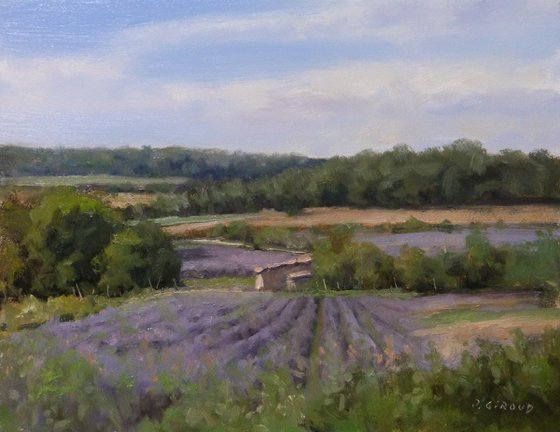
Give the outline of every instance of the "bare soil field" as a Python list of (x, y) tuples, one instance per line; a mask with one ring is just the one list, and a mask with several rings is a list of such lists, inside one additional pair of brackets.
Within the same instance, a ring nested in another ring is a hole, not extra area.
[(476, 353), (476, 339), (480, 338), (499, 343), (511, 343), (513, 332), (517, 329), (521, 329), (526, 336), (534, 336), (543, 333), (544, 329), (560, 327), (560, 320), (554, 320), (531, 317), (506, 317), (476, 322), (461, 322), (437, 326), (433, 328), (412, 331), (412, 337), (427, 338), (433, 342), (442, 356), (447, 359), (450, 365), (458, 364), (461, 353), (466, 349)]
[[(314, 226), (342, 224), (348, 223), (359, 224), (369, 227), (381, 226), (388, 224), (401, 223), (412, 217), (430, 224), (437, 224), (447, 220), (453, 224), (466, 226), (472, 223), (487, 224), (494, 224), (500, 221), (506, 224), (560, 224), (560, 206), (548, 205), (516, 205), (514, 206), (479, 206), (456, 208), (398, 209), (372, 208), (368, 209), (330, 208), (313, 208), (307, 209), (300, 215), (290, 217), (283, 213), (272, 211), (263, 211), (256, 215), (245, 219), (248, 224), (259, 227), (272, 226), (307, 228)], [(210, 223), (181, 225), (165, 228), (170, 234), (179, 235), (193, 231), (208, 229), (218, 223)]]
[(117, 193), (104, 197), (103, 201), (108, 205), (114, 208), (123, 209), (131, 205), (133, 206), (137, 204), (144, 204), (148, 205), (157, 199), (157, 194), (153, 193)]

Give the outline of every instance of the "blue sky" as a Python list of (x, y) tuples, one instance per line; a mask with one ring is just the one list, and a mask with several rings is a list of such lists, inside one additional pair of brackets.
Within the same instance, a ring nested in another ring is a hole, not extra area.
[(557, 1), (536, 0), (312, 1), (141, 0), (1, 0), (0, 5), (0, 142), (42, 146), (158, 146), (177, 145), (263, 152), (296, 152), (314, 156), (355, 153), (365, 148), (383, 150), (404, 142), (417, 149), (443, 145), (462, 137), (479, 139), (492, 151), (508, 148), (527, 150), (545, 148), (560, 155), (560, 8)]

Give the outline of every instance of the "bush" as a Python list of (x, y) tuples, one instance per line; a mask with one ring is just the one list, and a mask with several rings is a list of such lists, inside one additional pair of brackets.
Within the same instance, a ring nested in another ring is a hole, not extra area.
[(432, 225), (417, 219), (414, 217), (409, 217), (405, 222), (392, 225), (391, 232), (396, 233), (406, 233), (413, 232), (426, 231), (432, 229)]
[(314, 246), (313, 251), (315, 271), (315, 283), (321, 287), (324, 283), (333, 289), (379, 289), (388, 288), (396, 282), (396, 271), (392, 257), (387, 255), (374, 245), (369, 243), (355, 243), (351, 241), (352, 230), (341, 226), (332, 229), (327, 240), (317, 242)]
[(539, 289), (549, 282), (560, 284), (560, 240), (556, 238), (550, 233), (539, 232), (537, 241), (529, 243), (513, 248), (506, 263), (504, 279), (507, 284), (516, 287)]
[(507, 248), (497, 248), (492, 246), (484, 234), (478, 230), (474, 230), (467, 236), (466, 243), (467, 250), (463, 260), (464, 278), (465, 286), (469, 288), (480, 288), (500, 285), (503, 281), (508, 254)]
[(135, 288), (149, 286), (156, 289), (167, 286), (175, 285), (180, 276), (181, 263), (172, 246), (171, 239), (153, 222), (143, 221), (116, 234), (101, 256), (96, 259), (95, 264), (101, 276), (98, 284), (101, 291), (116, 292), (120, 295)]
[(426, 293), (434, 293), (440, 291), (444, 291), (459, 288), (459, 280), (451, 274), (456, 261), (456, 256), (450, 253), (442, 254), (435, 257), (427, 256), (424, 251), (418, 248), (414, 248), (404, 247), (396, 261), (396, 268), (399, 273), (400, 279), (406, 289)]
[(260, 249), (271, 248), (269, 247), (283, 248), (295, 250), (311, 250), (311, 242), (302, 235), (298, 235), (298, 233), (288, 228), (278, 227), (265, 227), (267, 228), (255, 229), (254, 240), (255, 248)]
[(218, 224), (214, 229), (212, 233), (213, 236), (221, 237), (227, 240), (235, 241), (239, 241), (250, 245), (254, 245), (254, 230), (244, 221), (234, 221), (228, 224)]
[(560, 286), (556, 283), (548, 281), (550, 282), (546, 282), (542, 288), (542, 293), (541, 306), (547, 308), (560, 308)]

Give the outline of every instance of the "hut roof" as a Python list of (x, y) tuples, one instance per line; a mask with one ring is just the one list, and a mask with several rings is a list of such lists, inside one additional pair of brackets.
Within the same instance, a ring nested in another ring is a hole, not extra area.
[(291, 266), (299, 264), (304, 264), (312, 262), (312, 254), (306, 254), (294, 258), (284, 262), (271, 264), (264, 266), (255, 267), (254, 271), (258, 274), (264, 271), (283, 267), (287, 266)]

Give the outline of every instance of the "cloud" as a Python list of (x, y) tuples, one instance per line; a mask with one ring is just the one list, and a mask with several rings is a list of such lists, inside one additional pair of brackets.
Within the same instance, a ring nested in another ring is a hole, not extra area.
[(363, 0), (303, 2), (296, 8), (242, 15), (214, 15), (149, 23), (131, 27), (115, 33), (113, 40), (113, 50), (134, 55), (173, 46), (189, 45), (200, 46), (237, 42), (273, 42), (280, 43), (310, 41), (382, 41), (398, 46), (405, 45), (418, 45), (427, 40), (444, 37), (501, 34), (507, 35), (529, 25), (538, 27), (541, 22), (558, 14), (557, 4), (548, 0), (514, 0), (489, 2), (476, 0), (451, 1), (447, 0), (425, 0), (421, 1), (401, 0), (388, 1)]
[(115, 49), (124, 52), (150, 51), (174, 45), (189, 44), (205, 45), (238, 42), (256, 41), (263, 42), (300, 42), (306, 40), (369, 40), (376, 39), (397, 44), (417, 42), (436, 34), (444, 34), (450, 32), (455, 18), (455, 8), (451, 8), (446, 2), (438, 1), (415, 2), (405, 1), (386, 2), (356, 1), (342, 1), (340, 2), (323, 2), (319, 8), (316, 3), (289, 11), (277, 11), (251, 14), (242, 16), (214, 16), (172, 20), (146, 24), (128, 28), (116, 34), (113, 41)]
[(121, 144), (129, 139), (134, 143), (202, 145), (259, 151), (298, 151), (309, 154), (353, 153), (367, 147), (385, 148), (401, 142), (424, 145), (441, 145), (463, 135), (479, 138), (494, 148), (524, 146), (557, 148), (554, 134), (560, 131), (556, 119), (560, 96), (557, 75), (560, 54), (530, 66), (514, 61), (481, 64), (475, 61), (387, 62), (356, 62), (340, 66), (306, 71), (274, 79), (242, 80), (211, 84), (182, 81), (129, 79), (126, 64), (89, 58), (40, 59), (0, 63), (3, 114), (0, 123), (9, 125), (0, 132), (0, 139), (14, 139), (6, 131), (22, 131), (25, 120), (40, 138), (45, 130), (60, 142), (95, 144), (96, 137), (103, 136), (107, 143)]

